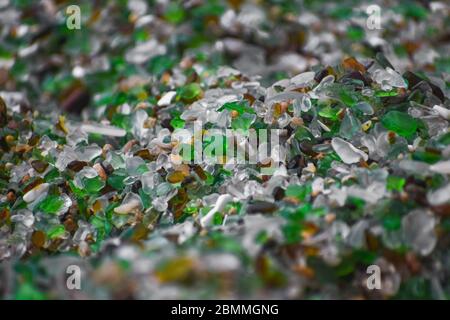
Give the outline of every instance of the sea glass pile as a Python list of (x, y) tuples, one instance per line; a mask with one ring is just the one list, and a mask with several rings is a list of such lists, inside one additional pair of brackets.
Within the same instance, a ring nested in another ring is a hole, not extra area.
[[(255, 1), (143, 1), (80, 1), (81, 29), (68, 29), (65, 9), (71, 1), (36, 1), (0, 0), (0, 297), (11, 299), (171, 299), (225, 298), (334, 299), (446, 299), (450, 297), (450, 57), (450, 8), (445, 2), (407, 1)], [(263, 174), (267, 162), (233, 164), (228, 158), (218, 164), (216, 154), (205, 152), (200, 162), (193, 161), (195, 154), (177, 154), (179, 145), (195, 143), (193, 138), (176, 129), (192, 130), (196, 121), (202, 121), (203, 148), (215, 142), (208, 133), (218, 130), (281, 129), (281, 148), (273, 149), (266, 161), (279, 164), (273, 174)], [(367, 28), (367, 5), (379, 3), (382, 29)], [(74, 265), (82, 269), (80, 291), (66, 287), (67, 267)], [(381, 269), (381, 289), (369, 290), (367, 268), (373, 264)]]

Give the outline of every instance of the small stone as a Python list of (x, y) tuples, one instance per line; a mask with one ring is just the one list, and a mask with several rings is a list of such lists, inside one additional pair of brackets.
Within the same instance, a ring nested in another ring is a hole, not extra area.
[(384, 90), (391, 90), (393, 86), (394, 87), (401, 88), (407, 88), (407, 85), (405, 81), (402, 77), (401, 75), (400, 75), (391, 68), (387, 66), (386, 70), (382, 69), (379, 69), (374, 72), (373, 76), (373, 80), (378, 83), (381, 84), (381, 88)]
[(191, 102), (195, 100), (202, 94), (202, 90), (199, 84), (197, 83), (191, 83), (181, 88), (178, 94), (181, 100), (185, 102)]
[(35, 160), (31, 162), (31, 166), (39, 173), (43, 173), (47, 168), (48, 167), (48, 163), (43, 161), (37, 160)]
[(76, 173), (74, 181), (75, 186), (90, 193), (95, 193), (101, 190), (105, 185), (105, 181), (100, 177), (98, 173), (94, 168), (90, 167), (85, 167), (80, 171)]
[(416, 131), (418, 127), (418, 121), (405, 112), (391, 111), (386, 114), (382, 118), (381, 122), (385, 128), (394, 132), (402, 136), (407, 138), (413, 135)]
[(158, 106), (161, 107), (167, 106), (170, 105), (170, 104), (175, 96), (176, 96), (176, 91), (169, 91), (162, 96), (157, 103)]
[(75, 172), (79, 172), (80, 171), (85, 167), (89, 164), (88, 163), (84, 161), (81, 161), (75, 160), (67, 164), (67, 169), (71, 170)]
[(433, 106), (433, 110), (434, 110), (443, 118), (447, 120), (450, 120), (450, 110), (441, 106), (438, 105), (434, 105), (436, 106)]
[(421, 174), (428, 172), (429, 168), (429, 164), (419, 161), (417, 161), (405, 159), (399, 162), (399, 168), (405, 171), (415, 173), (423, 173)]
[(227, 194), (226, 194), (219, 196), (213, 209), (210, 210), (205, 216), (201, 218), (200, 223), (203, 227), (210, 225), (212, 223), (215, 213), (223, 211), (223, 210), (227, 204), (233, 200), (233, 197)]
[(25, 202), (30, 203), (34, 201), (47, 192), (49, 188), (49, 184), (47, 183), (43, 183), (36, 186), (25, 194), (24, 193), (23, 199)]
[(99, 147), (95, 145), (91, 145), (87, 146), (84, 146), (76, 148), (75, 152), (76, 152), (78, 160), (80, 161), (84, 161), (89, 162), (100, 156), (102, 153), (102, 148)]
[(360, 72), (363, 73), (366, 71), (364, 66), (360, 63), (353, 57), (352, 57), (345, 59), (342, 64), (344, 67), (345, 68), (355, 70)]
[(68, 129), (67, 129), (65, 116), (61, 116), (63, 115), (59, 116), (59, 120), (56, 125), (56, 128), (63, 132), (64, 134), (68, 134)]
[(97, 163), (93, 165), (94, 170), (95, 169), (102, 180), (106, 180), (108, 176), (107, 175), (105, 171), (100, 163)]
[(171, 183), (178, 183), (183, 181), (185, 177), (185, 175), (180, 171), (175, 171), (167, 175), (167, 181)]
[(372, 115), (374, 114), (374, 110), (371, 105), (366, 102), (358, 102), (360, 103), (356, 103), (353, 107), (355, 109), (357, 109), (363, 113), (363, 114), (368, 115)]
[(347, 110), (347, 112), (345, 112), (345, 115), (340, 127), (339, 134), (342, 138), (350, 139), (361, 130), (361, 123), (358, 119), (358, 118), (354, 116), (350, 110)]
[(82, 124), (80, 129), (86, 133), (97, 134), (115, 137), (122, 137), (126, 135), (126, 131), (123, 129), (111, 126), (102, 125), (94, 124)]
[(264, 201), (257, 201), (253, 203), (248, 205), (247, 209), (247, 213), (249, 214), (266, 213), (271, 213), (275, 212), (278, 208), (279, 207), (275, 204), (270, 202)]
[(350, 164), (359, 162), (362, 158), (362, 160), (367, 161), (368, 159), (368, 155), (362, 151), (358, 149), (348, 142), (340, 138), (333, 138), (331, 143), (333, 148), (342, 160), (345, 163)]
[(139, 211), (142, 210), (142, 202), (140, 196), (134, 193), (128, 193), (123, 200), (121, 205), (115, 208), (114, 207), (114, 212), (120, 214), (128, 214), (135, 211)]
[(302, 85), (306, 85), (313, 81), (314, 81), (315, 73), (310, 71), (311, 72), (305, 72), (297, 75), (290, 79), (291, 84), (298, 86)]
[(7, 121), (7, 109), (6, 104), (3, 99), (4, 98), (0, 97), (0, 127), (4, 127), (6, 125)]
[(46, 239), (46, 234), (43, 232), (39, 230), (35, 231), (34, 231), (32, 235), (31, 240), (34, 246), (38, 247), (36, 248), (41, 248), (44, 246)]
[(436, 190), (432, 191), (429, 192), (427, 196), (428, 201), (430, 204), (435, 206), (444, 204), (450, 201), (450, 184), (447, 184), (447, 185)]
[(65, 213), (69, 208), (72, 204), (72, 203), (71, 199), (66, 195), (64, 194), (60, 196), (58, 195), (50, 195), (45, 198), (38, 204), (37, 208), (42, 211), (49, 214), (59, 215)]
[(435, 218), (431, 214), (424, 210), (420, 209), (415, 209), (402, 218), (402, 225), (403, 235), (407, 245), (411, 247), (414, 251), (423, 256), (429, 255), (433, 250), (436, 244), (437, 240), (434, 228), (435, 228)]
[(370, 120), (369, 120), (365, 122), (361, 125), (361, 129), (366, 132), (368, 130), (369, 130), (372, 125), (372, 121)]
[(16, 200), (16, 195), (14, 191), (12, 190), (8, 192), (6, 197), (7, 201), (8, 201), (12, 203)]
[(441, 161), (434, 164), (429, 167), (430, 170), (438, 173), (445, 174), (450, 174), (450, 160), (446, 160), (448, 161)]
[(57, 225), (57, 226), (49, 230), (47, 235), (50, 239), (54, 239), (62, 237), (66, 232), (64, 225)]
[(202, 167), (198, 165), (194, 165), (194, 168), (193, 166), (194, 171), (198, 176), (201, 180), (206, 180), (207, 178), (207, 176), (205, 172)]
[(75, 151), (71, 147), (66, 145), (63, 150), (58, 156), (55, 166), (58, 170), (62, 171), (66, 169), (67, 165), (73, 161), (78, 160), (78, 157)]

